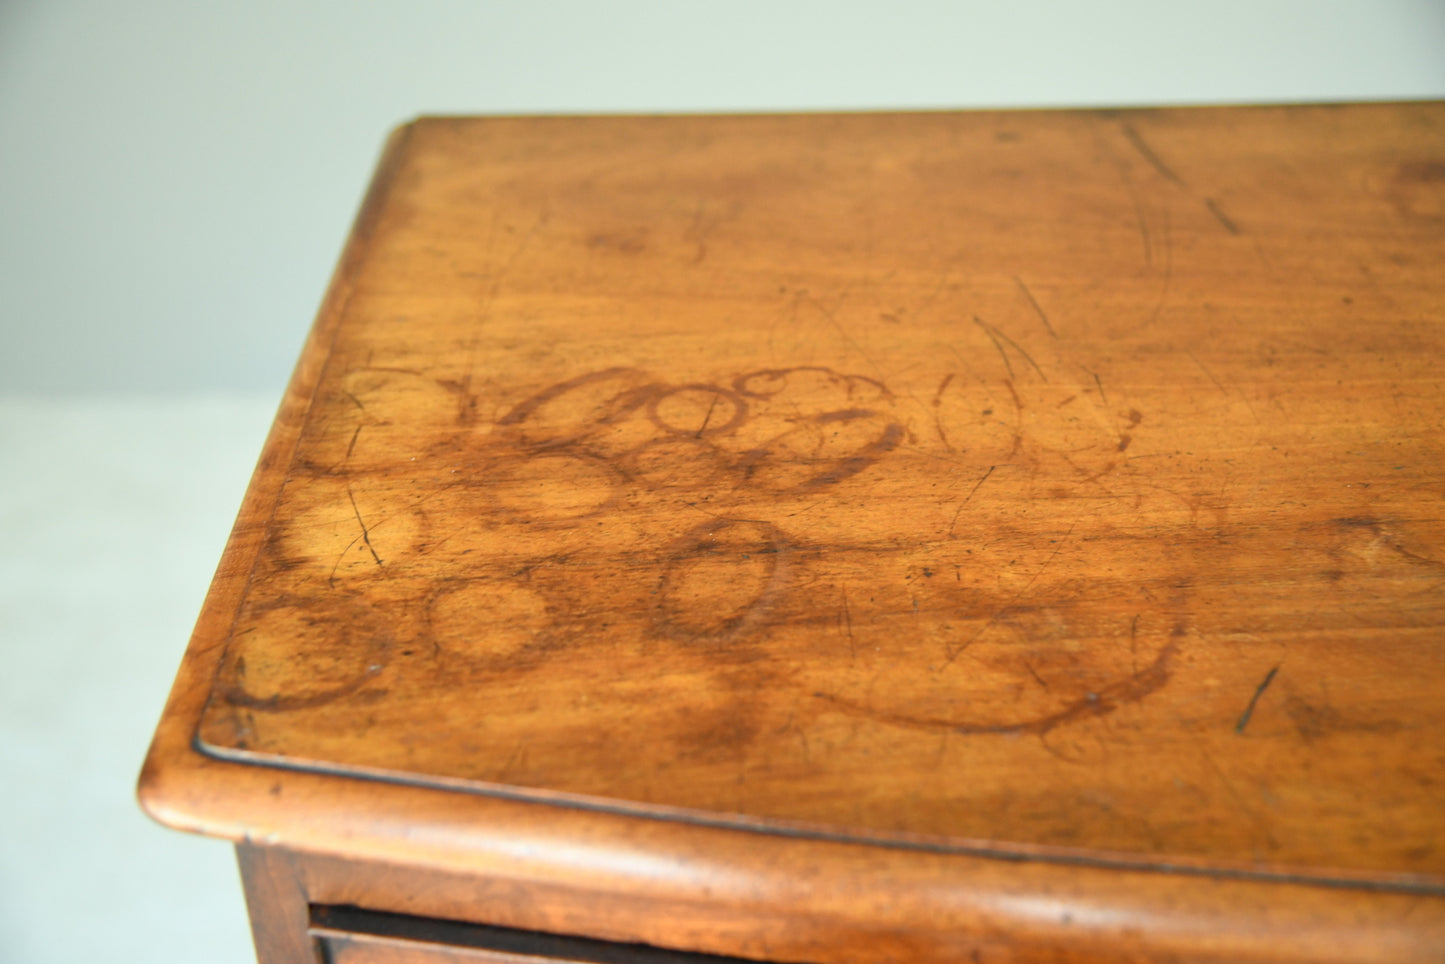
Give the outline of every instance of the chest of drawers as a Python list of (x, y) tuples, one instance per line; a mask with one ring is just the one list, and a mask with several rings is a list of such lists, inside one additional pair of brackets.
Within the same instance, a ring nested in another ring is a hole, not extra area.
[(767, 959), (792, 962), (1180, 960), (1439, 961), (1445, 934), (1445, 105), (1403, 104), (1135, 111), (418, 120), (393, 135), (279, 413), (141, 776), (141, 802), (162, 823), (236, 841), (263, 962)]

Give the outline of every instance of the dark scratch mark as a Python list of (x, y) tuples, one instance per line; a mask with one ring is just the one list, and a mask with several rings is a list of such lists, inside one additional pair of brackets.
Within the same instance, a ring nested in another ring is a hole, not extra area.
[(710, 421), (716, 406), (719, 395), (714, 393), (710, 404), (702, 424), (694, 436), (694, 438), (701, 438)]
[(1005, 380), (1005, 386), (1009, 389), (1012, 399), (1013, 404), (1016, 410), (1016, 413), (1021, 414), (1023, 406), (1021, 400), (1013, 383), (1011, 380)]
[(1087, 369), (1083, 369), (1092, 377), (1099, 392), (1102, 401), (1107, 405), (1108, 403), (1107, 395), (1102, 385), (1102, 382), (1098, 374)]
[(932, 401), (932, 406), (934, 410), (933, 419), (936, 431), (940, 440), (949, 452), (954, 451), (944, 428), (940, 408), (942, 395), (954, 378), (954, 373), (949, 373), (941, 382)]
[(350, 541), (347, 546), (339, 553), (328, 578), (328, 583), (331, 588), (335, 588), (336, 584), (336, 573), (347, 552), (354, 546), (360, 537), (359, 536)]
[(975, 323), (981, 327), (992, 341), (1005, 365), (1010, 378), (1014, 377), (1014, 374), (1011, 363), (1001, 343), (995, 333), (975, 316), (974, 319)]
[(1106, 154), (1119, 175), (1133, 207), (1143, 247), (1144, 262), (1147, 268), (1153, 265), (1153, 245), (1148, 222), (1142, 198), (1126, 163), (1116, 152), (1110, 138), (1106, 137), (1099, 130), (1095, 129), (1094, 136), (1102, 152)]
[(352, 456), (358, 437), (364, 426), (358, 425), (355, 430), (347, 448), (345, 457), (348, 459)]
[(1121, 435), (1116, 451), (1123, 452), (1128, 448), (1132, 441), (1132, 436), (1126, 433)]
[(1007, 355), (997, 339), (1001, 338), (1017, 351), (1033, 368), (1044, 382), (1048, 382), (1048, 378), (1032, 356), (1006, 333), (982, 321), (978, 316), (974, 316), (973, 321), (987, 332), (1003, 357), (1008, 368), (1010, 377), (1014, 377), (1012, 367), (1008, 364)]
[(1161, 175), (1170, 181), (1181, 187), (1185, 186), (1182, 181), (1153, 151), (1133, 127), (1132, 125), (1125, 123), (1122, 127), (1123, 133), (1140, 155)]
[(1023, 408), (1021, 400), (1011, 379), (1005, 379), (1004, 383), (1009, 390), (1015, 410), (1013, 444), (1008, 458), (1012, 459), (1018, 455), (1022, 447), (1023, 438), (1022, 431), (1022, 412)]
[(1214, 199), (1205, 198), (1204, 201), (1206, 207), (1217, 220), (1230, 234), (1237, 235), (1241, 233), (1237, 225), (1223, 212)]
[(843, 612), (846, 634), (849, 642), (850, 656), (856, 656), (856, 641), (852, 625), (850, 608), (846, 591), (846, 587), (841, 588), (843, 607)]
[(366, 412), (366, 407), (354, 393), (347, 391), (344, 392), (345, 396), (353, 402), (362, 412)]
[(1025, 660), (1023, 664), (1033, 679), (1047, 692), (1049, 687), (1045, 680), (1039, 675), (1031, 663)]
[(974, 487), (968, 491), (968, 495), (963, 497), (966, 504), (974, 495), (975, 491), (987, 481), (990, 476), (997, 467), (997, 465), (990, 465), (981, 478), (974, 483)]
[(360, 513), (349, 483), (347, 487), (348, 496), (357, 520), (361, 528), (363, 541), (378, 566), (384, 565), (379, 557), (369, 538), (369, 531)]
[(1045, 313), (1029, 289), (1017, 274), (1014, 279), (1039, 317), (1050, 336), (1057, 339), (1057, 335)]
[(953, 538), (957, 521), (963, 509), (982, 485), (992, 474), (997, 466), (990, 466), (986, 473), (978, 480), (965, 498), (959, 505), (952, 519), (948, 532), (949, 537)]
[(1277, 674), (1279, 664), (1270, 669), (1256, 689), (1246, 708), (1236, 723), (1235, 734), (1242, 734), (1249, 722), (1259, 700)]
[(991, 476), (997, 466), (990, 466), (986, 473), (979, 479), (964, 501), (968, 502), (985, 481)]

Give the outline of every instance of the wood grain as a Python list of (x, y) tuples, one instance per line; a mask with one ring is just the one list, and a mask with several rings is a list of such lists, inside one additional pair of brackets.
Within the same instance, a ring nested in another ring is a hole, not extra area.
[(320, 964), (325, 960), (317, 944), (308, 933), (309, 922), (308, 900), (294, 856), (283, 851), (240, 844), (236, 850), (257, 955), (262, 964)]
[(681, 953), (635, 944), (619, 944), (539, 933), (363, 911), (352, 908), (315, 907), (308, 932), (320, 940), (333, 964), (428, 964), (445, 961), (495, 962), (499, 964), (527, 964), (531, 962), (570, 962), (574, 964), (744, 964), (743, 959)]
[[(162, 820), (231, 837), (258, 832), (299, 849), (404, 864), (406, 822), (435, 840), (411, 852), (431, 872), (498, 872), (494, 820), (508, 814), (564, 850), (574, 832), (630, 841), (613, 859), (670, 860), (684, 840), (763, 850), (750, 875), (845, 865), (833, 846), (862, 846), (890, 880), (939, 859), (933, 885), (988, 902), (951, 875), (1051, 888), (1114, 873), (1129, 934), (1169, 933), (1169, 912), (1197, 921), (1264, 908), (1252, 956), (1288, 931), (1280, 907), (1321, 883), (1321, 921), (1347, 907), (1398, 960), (1445, 929), (1440, 773), (1445, 773), (1445, 478), (1445, 351), (1445, 107), (1401, 106), (767, 117), (423, 120), (395, 137), (273, 434), (143, 777), (142, 796)], [(752, 956), (718, 926), (672, 946)], [(967, 926), (1029, 930), (1018, 907)], [(655, 941), (622, 915), (597, 936)], [(588, 889), (628, 875), (599, 865)], [(1337, 935), (1331, 953), (1364, 952)]]

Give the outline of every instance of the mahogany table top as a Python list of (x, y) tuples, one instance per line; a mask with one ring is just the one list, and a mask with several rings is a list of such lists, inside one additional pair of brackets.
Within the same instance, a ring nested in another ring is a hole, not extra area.
[[(395, 134), (298, 370), (159, 735), (143, 795), (163, 820), (235, 837), (256, 832), (327, 850), (305, 825), (364, 840), (378, 818), (334, 788), (366, 785), (462, 851), (495, 834), (478, 810), (499, 799), (537, 814), (589, 813), (683, 832), (742, 828), (757, 848), (776, 838), (865, 843), (879, 854), (941, 854), (1442, 896), (1445, 884), (1445, 105), (1119, 111), (419, 120)], [(245, 826), (265, 783), (292, 803)]]

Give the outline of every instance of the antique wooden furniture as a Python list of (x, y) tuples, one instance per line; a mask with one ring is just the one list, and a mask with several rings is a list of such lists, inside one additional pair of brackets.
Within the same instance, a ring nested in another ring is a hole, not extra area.
[(260, 462), (140, 780), (143, 805), (162, 823), (236, 841), (263, 961), (706, 960), (698, 955), (794, 962), (1155, 960), (1382, 961), (1445, 960), (1445, 104), (819, 116), (424, 119), (393, 135)]

